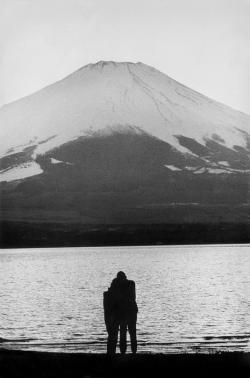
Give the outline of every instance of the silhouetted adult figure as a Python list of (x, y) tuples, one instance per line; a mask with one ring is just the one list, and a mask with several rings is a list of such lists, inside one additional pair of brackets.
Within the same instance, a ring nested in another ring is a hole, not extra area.
[(136, 302), (136, 297), (135, 282), (127, 279), (125, 273), (121, 271), (117, 273), (117, 277), (113, 280), (109, 289), (104, 294), (104, 316), (107, 332), (108, 332), (107, 349), (107, 354), (115, 354), (119, 330), (120, 328), (120, 351), (122, 354), (126, 354), (127, 342), (126, 338), (128, 329), (130, 336), (132, 353), (136, 353), (137, 349), (136, 326), (138, 308)]

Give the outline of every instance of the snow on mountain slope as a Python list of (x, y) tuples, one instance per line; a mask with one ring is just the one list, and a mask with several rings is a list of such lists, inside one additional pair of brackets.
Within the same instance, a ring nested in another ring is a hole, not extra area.
[(43, 171), (41, 168), (39, 164), (34, 161), (30, 162), (29, 162), (22, 164), (20, 164), (10, 169), (4, 170), (0, 172), (0, 182), (3, 181), (10, 182), (8, 181), (20, 180), (29, 177), (37, 175), (42, 173)]
[[(195, 150), (189, 147), (187, 141), (191, 140), (205, 148), (209, 140), (237, 152), (240, 148), (247, 155), (249, 151), (250, 116), (244, 114), (212, 100), (184, 86), (157, 70), (142, 63), (118, 63), (101, 61), (95, 64), (89, 64), (62, 80), (30, 96), (3, 107), (0, 111), (0, 158), (7, 159), (24, 153), (29, 166), (39, 156), (70, 141), (86, 136), (93, 136), (97, 133), (110, 134), (117, 130), (129, 129), (137, 133), (143, 132), (155, 137), (169, 144), (183, 154), (197, 155)], [(0, 168), (0, 181), (6, 180), (6, 176), (15, 177), (10, 171), (17, 168), (18, 164), (15, 160), (6, 167)]]

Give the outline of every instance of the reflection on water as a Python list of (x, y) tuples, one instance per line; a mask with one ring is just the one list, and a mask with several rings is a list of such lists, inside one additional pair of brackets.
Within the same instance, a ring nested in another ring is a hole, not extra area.
[(106, 332), (103, 318), (102, 295), (119, 269), (125, 271), (129, 279), (135, 280), (137, 287), (137, 302), (139, 307), (138, 322), (138, 352), (209, 352), (231, 350), (239, 350), (250, 351), (250, 246), (227, 246), (181, 247), (78, 248), (54, 249), (7, 250), (0, 252), (0, 342), (2, 347), (39, 350), (62, 351), (76, 351), (105, 352)]

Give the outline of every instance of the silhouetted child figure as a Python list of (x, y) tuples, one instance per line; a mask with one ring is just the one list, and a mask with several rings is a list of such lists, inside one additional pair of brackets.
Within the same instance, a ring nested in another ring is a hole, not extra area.
[(126, 336), (127, 334), (127, 328), (130, 335), (132, 353), (136, 353), (137, 349), (136, 326), (138, 308), (136, 302), (136, 297), (135, 282), (127, 279), (125, 273), (120, 271), (112, 282), (110, 288), (104, 294), (104, 316), (107, 332), (108, 332), (107, 349), (107, 354), (115, 354), (119, 330), (120, 328), (120, 351), (122, 354), (126, 354), (127, 344)]

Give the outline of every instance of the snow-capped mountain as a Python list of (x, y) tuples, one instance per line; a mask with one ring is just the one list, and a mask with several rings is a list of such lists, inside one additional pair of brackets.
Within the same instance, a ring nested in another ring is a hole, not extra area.
[(106, 223), (138, 221), (169, 221), (169, 206), (232, 203), (248, 204), (248, 186), (250, 167), (250, 116), (215, 101), (188, 88), (155, 69), (142, 63), (120, 63), (100, 61), (82, 68), (62, 80), (35, 93), (0, 109), (0, 178), (2, 194), (2, 214), (18, 213), (22, 219), (37, 211), (47, 220), (55, 219), (64, 212), (70, 215), (70, 219), (87, 223), (92, 222)]
[[(178, 151), (185, 154), (199, 155), (189, 144), (186, 138), (190, 138), (205, 151), (209, 142), (213, 142), (238, 153), (248, 151), (248, 139), (250, 131), (250, 116), (233, 110), (206, 97), (184, 86), (153, 68), (141, 63), (126, 63), (102, 62), (94, 64), (89, 64), (66, 78), (28, 97), (2, 108), (0, 114), (0, 134), (1, 142), (0, 151), (1, 157), (10, 157), (16, 153), (20, 153), (29, 149), (28, 160), (19, 164), (12, 164), (0, 172), (0, 181), (8, 181), (25, 177), (43, 172), (36, 162), (37, 156), (42, 155), (65, 143), (81, 137), (90, 137), (97, 133), (110, 134), (115, 131), (128, 128), (136, 133), (143, 132), (169, 144)], [(230, 171), (230, 161), (225, 160), (210, 168), (210, 172)], [(169, 169), (176, 170), (179, 168), (168, 165)], [(242, 165), (241, 169), (250, 168)]]

